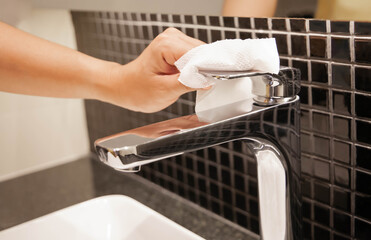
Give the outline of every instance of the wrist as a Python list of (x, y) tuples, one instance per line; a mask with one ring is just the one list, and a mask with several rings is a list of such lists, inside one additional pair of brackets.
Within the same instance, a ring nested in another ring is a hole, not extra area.
[(116, 79), (122, 66), (118, 63), (106, 61), (101, 61), (94, 69), (93, 73), (91, 77), (92, 81), (91, 87), (92, 91), (92, 99), (94, 99), (106, 102), (114, 103), (115, 96), (117, 95), (117, 90), (115, 82), (117, 82)]

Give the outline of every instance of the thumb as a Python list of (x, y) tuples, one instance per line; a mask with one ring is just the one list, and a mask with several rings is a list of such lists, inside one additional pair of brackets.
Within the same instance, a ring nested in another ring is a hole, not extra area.
[(166, 84), (168, 84), (169, 89), (171, 89), (180, 95), (197, 90), (199, 89), (191, 88), (183, 84), (178, 80), (179, 78), (180, 73), (176, 73), (176, 74), (167, 75), (163, 75), (164, 79), (165, 77)]

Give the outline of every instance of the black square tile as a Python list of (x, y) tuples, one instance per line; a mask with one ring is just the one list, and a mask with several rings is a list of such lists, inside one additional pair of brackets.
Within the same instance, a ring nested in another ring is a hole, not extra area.
[[(312, 148), (312, 138), (311, 136), (307, 134), (301, 133), (301, 149), (303, 152), (312, 153), (313, 149)], [(304, 158), (302, 156), (302, 162)]]
[(330, 216), (330, 212), (328, 208), (324, 208), (320, 206), (314, 205), (314, 219), (316, 222), (326, 226), (329, 226)]
[(355, 198), (355, 207), (356, 205), (355, 214), (358, 216), (368, 220), (371, 221), (371, 207), (370, 209), (371, 203), (371, 197), (369, 196), (362, 196), (356, 195)]
[(239, 28), (246, 29), (251, 29), (251, 25), (250, 18), (240, 17), (238, 19)]
[(357, 35), (371, 35), (371, 23), (369, 22), (356, 22), (354, 23), (355, 33)]
[(357, 239), (368, 240), (371, 235), (371, 223), (369, 222), (364, 221), (356, 218), (355, 221), (355, 236)]
[(231, 191), (226, 188), (223, 188), (222, 191), (223, 200), (225, 203), (232, 204), (232, 195)]
[(311, 219), (311, 205), (312, 205), (311, 203), (304, 200), (303, 201), (302, 210), (303, 216), (304, 218)]
[(306, 38), (305, 36), (299, 36), (293, 35), (291, 36), (292, 54), (294, 56), (300, 56), (304, 57), (307, 56)]
[(209, 165), (209, 177), (215, 180), (218, 180), (217, 168), (215, 166)]
[(219, 17), (217, 16), (209, 16), (209, 21), (211, 26), (220, 26), (220, 24)]
[(173, 15), (173, 22), (176, 23), (181, 23), (181, 19), (180, 15)]
[(185, 15), (184, 18), (186, 24), (193, 24), (193, 16), (189, 15)]
[(256, 29), (261, 29), (268, 30), (268, 19), (266, 18), (254, 18), (255, 28)]
[(207, 43), (208, 42), (207, 31), (206, 29), (200, 29), (196, 30), (198, 31), (198, 39), (202, 41)]
[(371, 96), (367, 96), (359, 94), (356, 94), (355, 97), (355, 112), (358, 117), (370, 118), (371, 121)]
[(235, 24), (234, 17), (223, 17), (224, 27), (229, 27), (234, 28), (235, 26)]
[(231, 221), (235, 220), (233, 218), (233, 212), (231, 208), (226, 205), (224, 205), (223, 210), (223, 216), (227, 219)]
[(326, 58), (327, 56), (327, 41), (326, 37), (318, 36), (310, 36), (310, 56), (313, 57), (322, 58)]
[(206, 197), (201, 195), (199, 197), (199, 203), (202, 207), (207, 208), (208, 208), (208, 202)]
[(241, 191), (245, 191), (245, 181), (243, 177), (239, 175), (234, 175), (234, 178), (235, 188)]
[(187, 174), (187, 177), (188, 185), (193, 188), (195, 187), (195, 179), (193, 175), (189, 174)]
[(249, 202), (249, 208), (251, 212), (251, 214), (255, 216), (259, 216), (259, 212), (258, 208), (259, 210), (258, 202), (256, 200), (252, 199), (250, 199)]
[(157, 14), (153, 14), (155, 13), (151, 14), (150, 15), (150, 21), (157, 21)]
[(145, 13), (141, 13), (140, 16), (141, 20), (143, 21), (147, 21), (147, 15)]
[(334, 116), (333, 119), (333, 132), (334, 136), (351, 140), (351, 121), (350, 119)]
[(371, 171), (371, 162), (370, 158), (371, 154), (371, 148), (367, 148), (359, 146), (357, 146), (356, 149), (356, 166), (362, 168), (366, 169)]
[(200, 190), (200, 191), (205, 193), (206, 191), (206, 181), (204, 179), (200, 178), (198, 180), (198, 190)]
[(326, 30), (326, 21), (324, 20), (310, 20), (309, 23), (309, 28), (311, 32), (319, 32), (324, 33), (328, 32)]
[(349, 235), (351, 230), (351, 221), (350, 216), (346, 215), (347, 214), (342, 214), (338, 212), (334, 212), (333, 214), (334, 224), (334, 229), (339, 232), (345, 234)]
[(255, 177), (257, 177), (257, 167), (256, 162), (252, 162), (248, 161), (247, 171), (248, 175)]
[(371, 140), (370, 136), (371, 130), (371, 123), (363, 121), (357, 120), (356, 123), (356, 135), (357, 133), (356, 139), (361, 142), (371, 145)]
[(218, 202), (212, 201), (211, 204), (211, 208), (212, 212), (213, 212), (219, 215), (221, 214), (220, 204)]
[(205, 173), (205, 164), (203, 162), (199, 161), (197, 161), (197, 172), (200, 174), (204, 175)]
[(328, 114), (324, 114), (315, 112), (313, 112), (313, 130), (317, 131), (321, 133), (329, 133), (330, 125), (330, 117)]
[(290, 19), (290, 27), (292, 32), (306, 32), (305, 25), (305, 19)]
[(251, 196), (257, 197), (258, 191), (258, 189), (257, 182), (251, 181), (249, 181), (248, 186), (248, 191)]
[(177, 172), (177, 179), (181, 182), (185, 181), (184, 180), (184, 176), (182, 171), (178, 169)]
[(350, 174), (350, 170), (351, 169), (336, 165), (334, 167), (334, 182), (336, 185), (349, 188), (350, 186), (350, 180), (351, 176)]
[(328, 65), (327, 63), (313, 62), (311, 63), (312, 71), (312, 82), (319, 83), (323, 83), (328, 84)]
[(236, 32), (234, 31), (225, 31), (225, 39), (236, 39)]
[(350, 41), (348, 38), (344, 38), (332, 37), (331, 40), (331, 55), (333, 59), (345, 61), (350, 61)]
[(237, 220), (237, 224), (243, 227), (247, 228), (248, 224), (247, 226), (247, 216), (241, 213), (237, 212), (236, 215)]
[(223, 184), (228, 185), (230, 186), (231, 184), (231, 176), (229, 171), (223, 170), (222, 171), (222, 182)]
[(351, 162), (351, 146), (347, 143), (334, 140), (334, 150), (333, 152), (334, 160), (347, 164), (350, 164)]
[(186, 157), (186, 168), (190, 170), (193, 170), (194, 166), (193, 161), (193, 159), (189, 157)]
[(195, 37), (194, 30), (193, 28), (186, 28), (185, 31), (186, 35), (191, 37)]
[(210, 183), (210, 190), (211, 196), (212, 196), (219, 199), (219, 189), (217, 185), (213, 183)]
[(212, 42), (214, 42), (222, 39), (221, 35), (221, 31), (219, 30), (211, 30), (211, 34)]
[(237, 193), (235, 196), (236, 202), (236, 207), (242, 210), (246, 211), (246, 200), (245, 196), (242, 195)]
[(296, 68), (300, 70), (301, 80), (304, 81), (308, 81), (308, 62), (306, 61), (292, 60), (292, 67)]
[(197, 22), (197, 24), (202, 25), (206, 25), (206, 17), (204, 16), (196, 16)]
[(330, 204), (330, 187), (326, 185), (320, 184), (315, 183), (314, 186), (314, 199), (318, 201), (326, 204)]
[(252, 34), (249, 32), (240, 32), (240, 39), (251, 39), (252, 38)]
[(255, 233), (259, 235), (260, 232), (259, 221), (253, 218), (250, 218), (250, 222), (251, 230)]
[(345, 191), (337, 188), (333, 188), (333, 202), (332, 204), (335, 208), (349, 212), (351, 211), (351, 201), (350, 192)]
[(275, 38), (279, 54), (282, 55), (287, 55), (288, 53), (287, 39), (287, 35), (283, 34), (273, 34), (272, 37)]
[(355, 88), (358, 90), (371, 92), (371, 68), (369, 68), (355, 67)]
[(316, 88), (312, 87), (312, 102), (313, 106), (314, 106), (322, 108), (328, 108), (328, 90), (324, 89)]
[(333, 106), (334, 112), (349, 115), (350, 117), (351, 113), (351, 94), (347, 92), (333, 91)]
[[(317, 160), (313, 160), (313, 172), (314, 176), (318, 178), (323, 180), (327, 180), (328, 181), (330, 177), (329, 178), (330, 171), (330, 167), (328, 163), (323, 161)], [(319, 142), (318, 142), (319, 144), (321, 143)], [(317, 155), (317, 152), (316, 153)]]
[(286, 25), (286, 19), (280, 18), (275, 18), (277, 19), (272, 19), (272, 29), (275, 30), (280, 30), (285, 31), (287, 30)]
[(158, 34), (159, 36), (159, 31), (158, 26), (152, 26), (152, 28), (153, 38), (155, 38)]
[(371, 195), (371, 173), (365, 173), (360, 171), (356, 171), (356, 190), (357, 192), (366, 194)]
[(301, 86), (300, 93), (299, 91), (300, 100), (301, 104), (308, 104), (308, 87), (304, 86)]
[(161, 14), (161, 21), (164, 22), (169, 22), (169, 15), (167, 14)]
[(339, 65), (333, 64), (332, 67), (332, 84), (335, 86), (344, 88), (349, 89), (351, 89), (351, 79), (350, 66), (343, 65)]
[(355, 39), (354, 43), (355, 45), (355, 61), (359, 63), (364, 63), (371, 64), (371, 39)]
[(338, 33), (349, 34), (349, 22), (345, 21), (331, 21), (331, 32), (334, 33)]

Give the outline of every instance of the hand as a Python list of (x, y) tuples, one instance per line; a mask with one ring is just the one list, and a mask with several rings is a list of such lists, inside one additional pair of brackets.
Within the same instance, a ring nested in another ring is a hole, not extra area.
[(185, 86), (178, 81), (179, 73), (174, 64), (181, 56), (191, 49), (205, 43), (187, 36), (175, 28), (169, 28), (156, 37), (137, 59), (123, 66), (116, 64), (112, 67), (110, 77), (106, 84), (107, 88), (102, 100), (107, 101), (131, 110), (150, 113), (161, 110), (173, 103), (183, 94), (195, 90)]

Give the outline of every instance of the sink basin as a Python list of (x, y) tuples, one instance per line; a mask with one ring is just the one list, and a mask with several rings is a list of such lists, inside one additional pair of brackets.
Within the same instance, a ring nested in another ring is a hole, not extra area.
[(15, 239), (20, 240), (24, 239), (53, 240), (65, 239), (92, 240), (114, 240), (118, 239), (123, 240), (171, 239), (186, 240), (194, 239), (197, 240), (204, 239), (160, 214), (131, 198), (126, 196), (118, 195), (109, 195), (86, 201), (24, 223), (0, 232), (0, 240), (10, 240)]

